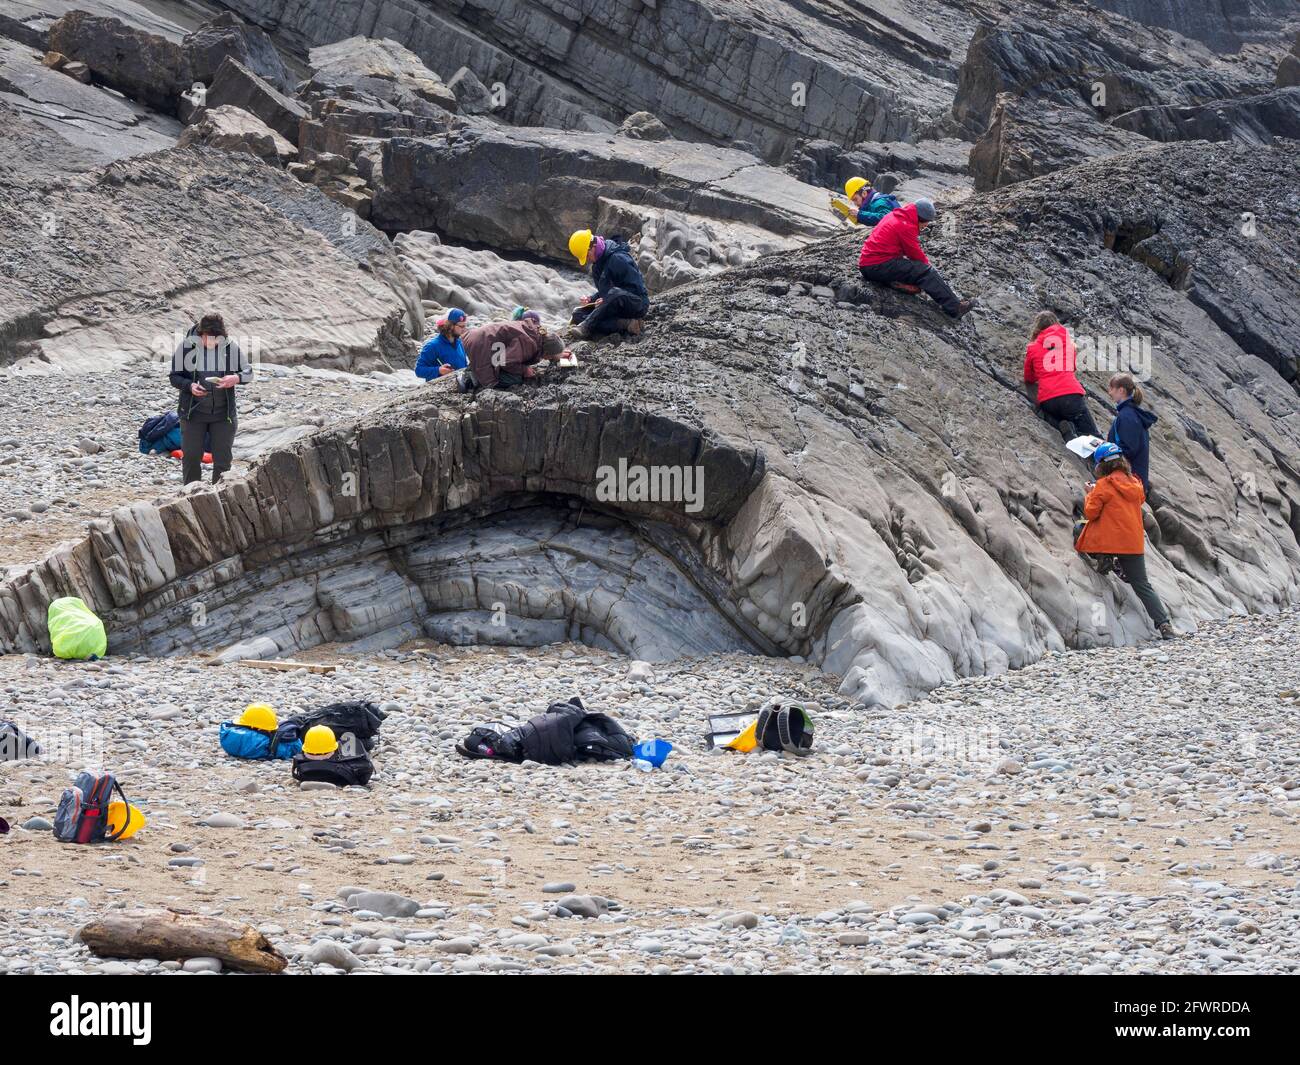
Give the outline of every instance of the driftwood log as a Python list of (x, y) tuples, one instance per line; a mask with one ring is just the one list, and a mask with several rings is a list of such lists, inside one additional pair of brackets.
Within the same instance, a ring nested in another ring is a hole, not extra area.
[(200, 957), (216, 957), (227, 967), (249, 972), (278, 973), (286, 967), (287, 959), (260, 933), (248, 925), (218, 917), (161, 909), (115, 913), (88, 923), (79, 930), (78, 937), (94, 954), (104, 957), (179, 960)]

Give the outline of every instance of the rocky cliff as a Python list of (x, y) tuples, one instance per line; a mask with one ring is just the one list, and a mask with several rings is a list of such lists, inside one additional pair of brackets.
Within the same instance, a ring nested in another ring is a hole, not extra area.
[[(562, 634), (656, 658), (693, 645), (804, 655), (842, 677), (845, 692), (867, 704), (891, 704), (957, 676), (1002, 671), (1067, 646), (1134, 642), (1151, 629), (1129, 588), (1092, 572), (1071, 551), (1085, 470), (1025, 402), (1018, 381), (1028, 321), (1041, 306), (1057, 309), (1088, 350), (1082, 375), (1099, 422), (1108, 419), (1102, 384), (1113, 368), (1143, 370), (1154, 412), (1150, 568), (1180, 629), (1228, 612), (1276, 610), (1300, 601), (1300, 424), (1288, 338), (1298, 323), (1296, 157), (1286, 150), (1189, 143), (1117, 156), (987, 195), (955, 212), (948, 231), (929, 240), (932, 255), (962, 290), (983, 296), (985, 313), (954, 325), (922, 299), (862, 286), (853, 276), (857, 237), (842, 236), (675, 289), (657, 305), (653, 328), (640, 343), (587, 348), (578, 369), (552, 371), (540, 387), (468, 398), (433, 389), (352, 427), (329, 430), (266, 459), (247, 480), (119, 510), (89, 535), (0, 587), (0, 638), (7, 649), (41, 646), (45, 603), (56, 594), (79, 594), (107, 616), (117, 650), (225, 649), (229, 655), (281, 653), (335, 638), (390, 644), (422, 631), (453, 639), (531, 642)], [(625, 467), (699, 472), (700, 493), (682, 485), (658, 499), (602, 489), (622, 459)], [(1237, 203), (1222, 202), (1219, 175), (1239, 174)], [(1243, 228), (1237, 206), (1251, 207), (1258, 224)]]

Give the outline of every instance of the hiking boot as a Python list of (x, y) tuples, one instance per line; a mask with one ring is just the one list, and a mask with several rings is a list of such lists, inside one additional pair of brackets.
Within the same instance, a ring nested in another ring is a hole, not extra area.
[(960, 319), (970, 312), (978, 306), (978, 300), (974, 298), (966, 299), (960, 301), (956, 310), (951, 316), (955, 319)]
[(632, 336), (639, 336), (642, 332), (643, 324), (641, 319), (621, 319), (617, 323), (620, 331)]
[(1174, 639), (1178, 636), (1171, 623), (1167, 621), (1160, 625), (1158, 630), (1161, 639), (1166, 640)]
[(585, 323), (579, 323), (569, 327), (565, 335), (567, 339), (578, 341), (587, 341), (592, 339), (592, 334), (586, 327)]
[(1094, 556), (1095, 568), (1098, 573), (1104, 575), (1111, 573), (1115, 569), (1113, 556)]

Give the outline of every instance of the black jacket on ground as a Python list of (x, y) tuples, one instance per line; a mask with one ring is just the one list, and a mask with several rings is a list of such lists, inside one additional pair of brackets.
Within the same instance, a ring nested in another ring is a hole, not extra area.
[(462, 745), (474, 757), (491, 757), (519, 763), (527, 759), (548, 765), (558, 765), (579, 760), (608, 761), (631, 758), (635, 741), (619, 724), (607, 715), (587, 712), (578, 697), (564, 703), (554, 703), (542, 714), (536, 715), (523, 725), (500, 734), (485, 728), (475, 729)]

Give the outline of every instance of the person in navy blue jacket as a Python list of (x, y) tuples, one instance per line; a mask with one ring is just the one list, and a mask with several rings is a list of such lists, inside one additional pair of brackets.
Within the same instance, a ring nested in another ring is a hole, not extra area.
[(1107, 440), (1119, 446), (1128, 460), (1134, 475), (1140, 479), (1145, 493), (1150, 496), (1149, 473), (1149, 429), (1159, 418), (1143, 408), (1143, 391), (1131, 374), (1121, 373), (1112, 376), (1107, 384), (1110, 397), (1116, 404), (1116, 415), (1107, 435)]
[(613, 333), (639, 334), (650, 304), (644, 279), (631, 253), (629, 245), (617, 237), (601, 237), (588, 230), (580, 230), (571, 235), (568, 248), (582, 266), (590, 265), (597, 292), (585, 299), (573, 316), (574, 329), (572, 334), (580, 340)]
[(461, 338), (466, 330), (467, 314), (459, 308), (451, 308), (445, 317), (436, 321), (436, 334), (422, 345), (415, 368), (416, 375), (425, 380), (433, 380), (465, 368), (469, 363)]

